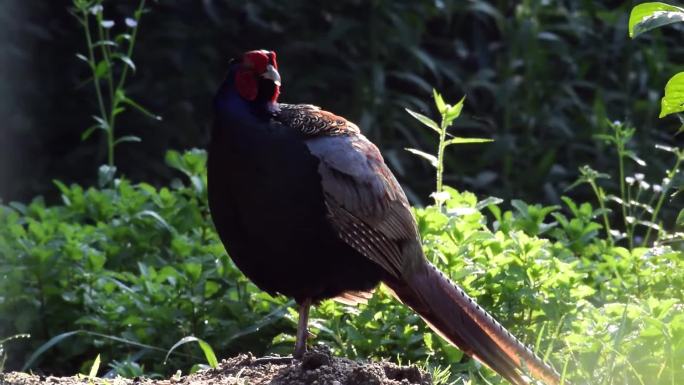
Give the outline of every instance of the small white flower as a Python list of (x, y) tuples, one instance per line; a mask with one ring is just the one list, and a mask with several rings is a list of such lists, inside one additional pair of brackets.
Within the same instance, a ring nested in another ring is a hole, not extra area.
[(641, 189), (648, 190), (650, 188), (650, 184), (646, 182), (642, 181), (641, 181), (639, 186)]
[(644, 178), (645, 177), (643, 173), (638, 173), (634, 175), (634, 178), (638, 181), (642, 181)]
[(657, 193), (663, 192), (662, 191), (662, 186), (657, 184), (654, 184), (653, 187), (653, 191)]
[(90, 11), (92, 15), (96, 15), (99, 13), (103, 12), (103, 6), (98, 4), (99, 5), (95, 5), (90, 8)]
[(101, 22), (101, 26), (106, 29), (112, 28), (115, 24), (115, 22), (111, 20), (102, 20)]
[(630, 186), (634, 184), (635, 180), (633, 177), (628, 176), (628, 177), (625, 178), (626, 183), (630, 185)]

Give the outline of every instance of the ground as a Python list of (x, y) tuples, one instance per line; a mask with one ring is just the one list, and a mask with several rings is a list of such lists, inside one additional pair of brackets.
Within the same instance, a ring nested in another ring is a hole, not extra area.
[(249, 354), (244, 354), (222, 361), (216, 369), (210, 369), (186, 376), (174, 377), (164, 380), (155, 380), (144, 378), (125, 379), (121, 378), (108, 379), (90, 378), (84, 376), (62, 377), (47, 377), (14, 372), (10, 373), (0, 373), (0, 385), (36, 385), (40, 384), (61, 385), (432, 385), (431, 377), (414, 366), (399, 366), (386, 362), (358, 362), (343, 358), (333, 357), (328, 349), (320, 348), (306, 353), (302, 360), (292, 360), (280, 358), (256, 358)]

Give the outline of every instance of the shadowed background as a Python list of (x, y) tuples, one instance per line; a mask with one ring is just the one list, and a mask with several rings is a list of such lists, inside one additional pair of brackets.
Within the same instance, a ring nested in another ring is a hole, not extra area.
[[(598, 170), (613, 168), (614, 152), (591, 137), (607, 130), (605, 119), (629, 121), (637, 126), (637, 144), (650, 166), (662, 169), (653, 142), (671, 142), (675, 120), (658, 121), (659, 101), (663, 87), (682, 51), (673, 44), (665, 51), (666, 40), (659, 31), (633, 41), (627, 38), (627, 17), (631, 2), (531, 1), (519, 6), (507, 1), (344, 1), (340, 2), (183, 0), (171, 2), (150, 2), (143, 18), (133, 58), (138, 69), (129, 81), (128, 94), (164, 119), (160, 123), (135, 113), (124, 114), (117, 126), (117, 136), (133, 134), (144, 141), (118, 147), (116, 164), (122, 173), (134, 181), (166, 182), (170, 176), (162, 161), (165, 150), (205, 146), (211, 121), (211, 98), (230, 58), (247, 49), (264, 48), (277, 51), (284, 85), (282, 101), (314, 103), (359, 123), (365, 133), (381, 150), (414, 202), (425, 202), (432, 187), (433, 171), (428, 164), (403, 150), (410, 146), (432, 153), (436, 145), (434, 134), (411, 119), (404, 106), (435, 117), (430, 100), (433, 86), (453, 102), (467, 94), (464, 113), (451, 130), (459, 135), (495, 138), (494, 144), (459, 146), (447, 150), (445, 183), (486, 194), (556, 203), (564, 188), (576, 178), (578, 166), (590, 162)], [(79, 135), (90, 125), (96, 108), (87, 68), (74, 54), (85, 51), (85, 40), (75, 19), (68, 12), (70, 0), (42, 2), (5, 1), (0, 15), (3, 53), (0, 92), (0, 198), (26, 201), (39, 194), (53, 200), (57, 195), (52, 179), (93, 185), (97, 167), (106, 161), (102, 138), (99, 132), (82, 142)], [(134, 12), (135, 2), (115, 1), (106, 3), (105, 16), (123, 26), (123, 19)]]

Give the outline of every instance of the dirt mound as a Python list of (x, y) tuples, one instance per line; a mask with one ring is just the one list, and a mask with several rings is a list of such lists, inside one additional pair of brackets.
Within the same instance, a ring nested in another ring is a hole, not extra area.
[(364, 363), (342, 358), (333, 357), (327, 348), (318, 348), (309, 352), (300, 360), (278, 357), (255, 358), (250, 354), (243, 354), (221, 362), (218, 368), (203, 371), (187, 376), (173, 377), (166, 380), (154, 380), (142, 378), (128, 379), (119, 378), (113, 379), (93, 379), (81, 376), (67, 377), (48, 377), (31, 375), (23, 373), (0, 373), (0, 385), (35, 385), (40, 384), (63, 385), (432, 385), (431, 375), (421, 371), (415, 366), (403, 367), (387, 362)]

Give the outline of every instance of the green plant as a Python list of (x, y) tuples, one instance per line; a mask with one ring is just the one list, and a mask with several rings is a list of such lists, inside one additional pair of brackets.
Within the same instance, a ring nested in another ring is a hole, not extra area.
[[(663, 145), (656, 145), (656, 149), (669, 153), (675, 156), (674, 164), (666, 170), (662, 181), (651, 184), (646, 181), (644, 173), (636, 173), (631, 176), (627, 176), (626, 159), (632, 159), (637, 166), (642, 167), (646, 166), (646, 162), (639, 158), (628, 146), (636, 130), (619, 122), (609, 122), (608, 126), (612, 129), (612, 135), (602, 134), (597, 134), (596, 138), (600, 139), (613, 146), (616, 150), (618, 161), (617, 167), (618, 173), (619, 195), (610, 194), (599, 182), (599, 180), (610, 180), (611, 175), (599, 172), (586, 165), (579, 168), (580, 175), (576, 182), (566, 188), (569, 190), (581, 184), (588, 184), (591, 188), (600, 207), (599, 211), (594, 214), (601, 216), (606, 237), (612, 246), (615, 241), (626, 240), (630, 250), (638, 244), (645, 245), (651, 241), (651, 234), (655, 231), (658, 235), (656, 241), (673, 242), (678, 238), (675, 232), (674, 237), (667, 231), (668, 227), (661, 216), (666, 199), (675, 200), (675, 195), (670, 192), (678, 189), (681, 183), (683, 150)], [(609, 217), (611, 213), (608, 204), (617, 205), (621, 216), (620, 220), (625, 231), (621, 232), (611, 226)], [(677, 226), (676, 219), (672, 228)]]
[[(123, 359), (130, 351), (130, 357), (117, 367), (130, 373), (133, 364), (144, 365), (146, 373), (163, 373), (166, 369), (162, 365), (164, 354), (181, 338), (188, 335), (200, 335), (224, 354), (238, 351), (243, 344), (250, 344), (263, 351), (274, 330), (282, 328), (287, 301), (260, 292), (239, 273), (227, 256), (211, 225), (206, 200), (205, 152), (197, 150), (179, 154), (171, 151), (167, 157), (171, 165), (187, 175), (187, 184), (177, 180), (172, 187), (157, 188), (145, 183), (134, 184), (120, 177), (101, 188), (87, 188), (55, 182), (62, 195), (62, 205), (46, 206), (41, 198), (26, 205), (15, 203), (0, 207), (0, 273), (4, 278), (0, 282), (0, 329), (18, 333), (31, 331), (32, 339), (25, 344), (14, 344), (9, 364), (16, 369), (27, 363), (26, 370), (40, 364), (46, 369), (75, 370), (74, 356), (101, 354), (105, 363)], [(198, 362), (191, 344), (184, 344), (175, 350), (169, 361), (170, 367)]]
[[(444, 152), (447, 147), (454, 144), (477, 143), (491, 142), (491, 139), (471, 138), (455, 137), (447, 132), (456, 118), (461, 114), (465, 97), (460, 100), (454, 105), (446, 104), (440, 94), (433, 88), (433, 97), (438, 111), (441, 117), (440, 125), (426, 116), (406, 108), (406, 111), (417, 120), (437, 133), (439, 138), (436, 156), (414, 148), (407, 148), (408, 151), (429, 161), (432, 166), (436, 168), (436, 188), (434, 194), (435, 201), (440, 205), (445, 200), (441, 196), (443, 189), (444, 159)], [(450, 137), (448, 140), (447, 135)]]
[[(73, 0), (74, 8), (72, 12), (82, 26), (86, 40), (87, 48), (87, 55), (77, 54), (76, 56), (87, 64), (92, 74), (91, 80), (94, 87), (98, 108), (98, 115), (92, 115), (96, 123), (85, 130), (80, 138), (85, 141), (95, 130), (102, 130), (106, 138), (107, 164), (110, 168), (114, 167), (115, 146), (125, 142), (141, 142), (140, 138), (132, 135), (115, 137), (116, 117), (130, 107), (156, 120), (162, 120), (159, 116), (152, 114), (126, 94), (126, 82), (130, 71), (135, 72), (136, 68), (132, 58), (141, 18), (145, 10), (145, 0), (141, 0), (133, 16), (125, 19), (125, 28), (122, 33), (112, 34), (116, 22), (104, 18), (104, 0)], [(120, 70), (115, 73), (120, 64)]]
[[(629, 19), (629, 34), (630, 38), (634, 38), (650, 30), (667, 25), (684, 21), (684, 9), (676, 6), (660, 2), (647, 2), (635, 6), (631, 11)], [(680, 72), (671, 77), (667, 83), (665, 89), (665, 94), (661, 100), (661, 109), (660, 116), (661, 118), (674, 113), (678, 113), (684, 111), (684, 95), (681, 90), (684, 90), (684, 72)]]

